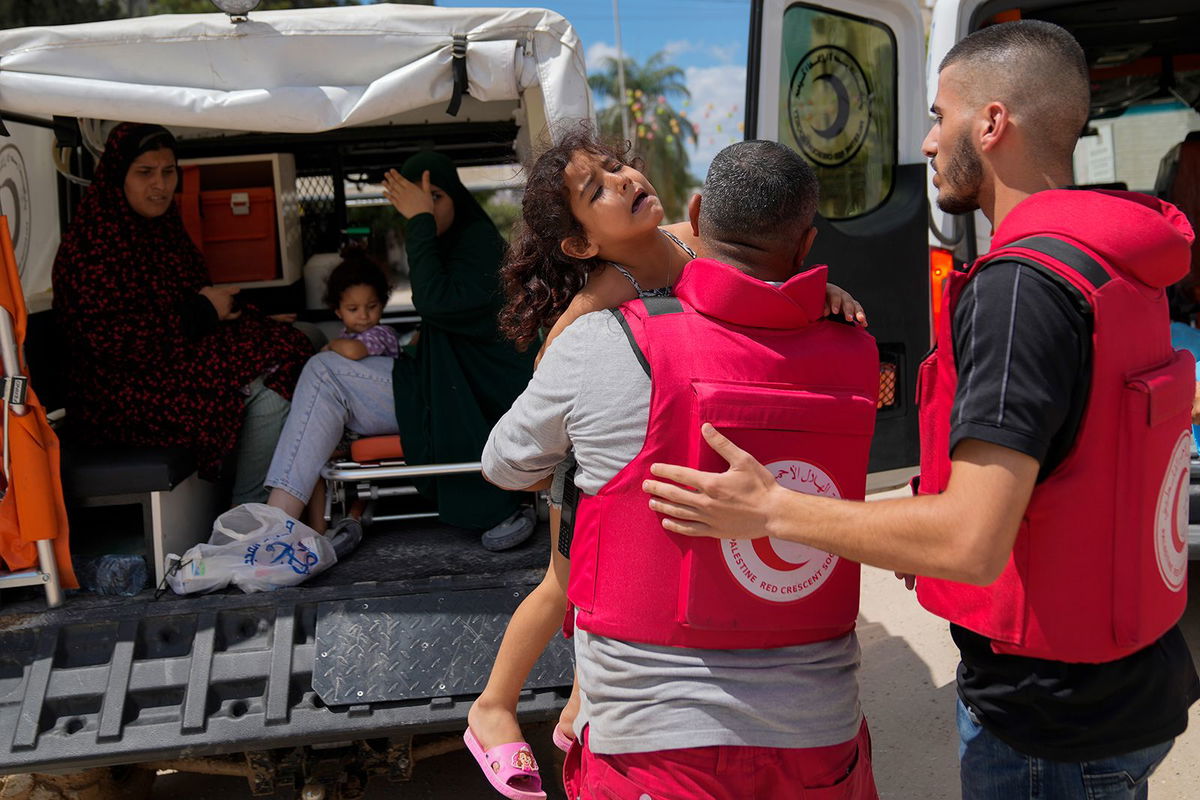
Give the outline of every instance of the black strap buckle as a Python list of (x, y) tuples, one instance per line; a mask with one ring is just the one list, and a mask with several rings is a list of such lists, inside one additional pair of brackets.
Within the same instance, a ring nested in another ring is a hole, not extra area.
[(558, 552), (565, 558), (569, 559), (575, 524), (575, 516), (579, 501), (579, 491), (574, 479), (578, 468), (578, 464), (572, 464), (564, 478), (563, 496), (558, 541)]
[(467, 45), (467, 37), (463, 34), (454, 34), (452, 52), (453, 57), (452, 66), (454, 83), (450, 102), (446, 110), (447, 115), (456, 116), (460, 108), (463, 96), (469, 94), (467, 67), (466, 61)]

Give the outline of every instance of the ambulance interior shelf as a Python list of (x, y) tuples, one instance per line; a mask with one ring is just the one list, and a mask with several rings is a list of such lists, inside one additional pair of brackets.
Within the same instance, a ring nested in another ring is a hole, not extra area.
[(231, 283), (246, 286), (287, 286), (299, 279), (301, 255), (298, 214), (296, 210), (294, 160), (290, 154), (264, 154), (223, 158), (181, 159), (179, 192), (176, 197), (186, 230), (202, 254), (214, 283)]
[(215, 283), (272, 280), (277, 274), (277, 249), (275, 235), (274, 194), (272, 187), (260, 186), (237, 189), (200, 189), (200, 167), (187, 165), (181, 169), (181, 191), (177, 198), (185, 228), (193, 242), (205, 257), (209, 273)]

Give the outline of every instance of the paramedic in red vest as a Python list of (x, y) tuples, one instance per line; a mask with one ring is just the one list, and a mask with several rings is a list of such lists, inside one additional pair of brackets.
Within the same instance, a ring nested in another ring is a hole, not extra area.
[(962, 657), (957, 677), (962, 789), (964, 798), (1145, 798), (1148, 777), (1186, 727), (1188, 710), (1200, 690), (1190, 654), (1176, 623), (1186, 606), (1189, 418), (1194, 377), (1191, 355), (1171, 350), (1163, 288), (1187, 273), (1192, 230), (1177, 208), (1142, 194), (1060, 189), (1072, 182), (1072, 151), (1089, 113), (1089, 75), (1083, 52), (1067, 31), (1042, 21), (1020, 21), (988, 27), (958, 43), (942, 61), (932, 129), (922, 147), (933, 163), (939, 208), (955, 214), (981, 209), (994, 225), (992, 249), (969, 270), (950, 279), (936, 354), (920, 369), (921, 496), (860, 505), (779, 493), (765, 470), (709, 427), (704, 435), (731, 463), (726, 473), (703, 475), (679, 467), (654, 466), (653, 474), (698, 491), (651, 480), (646, 487), (668, 530), (705, 536), (772, 535), (917, 577), (918, 600), (948, 621)]
[[(806, 797), (805, 787), (824, 787), (830, 798), (875, 798), (867, 730), (858, 701), (858, 565), (805, 546), (769, 543), (698, 541), (664, 532), (640, 488), (652, 461), (690, 458), (712, 469), (721, 459), (699, 439), (699, 415), (724, 419), (733, 436), (775, 468), (779, 480), (791, 489), (863, 498), (878, 379), (875, 341), (854, 327), (823, 319), (826, 269), (800, 271), (811, 242), (818, 187), (814, 172), (796, 153), (770, 141), (733, 144), (715, 157), (701, 195), (688, 209), (706, 257), (689, 262), (675, 286), (675, 296), (648, 298), (578, 318), (549, 348), (528, 388), (496, 426), (482, 457), (486, 477), (504, 487), (529, 487), (549, 476), (573, 446), (577, 465), (569, 595), (575, 607), (575, 652), (582, 704), (575, 726), (581, 745), (568, 758), (567, 783), (570, 797), (638, 797), (775, 798)], [(612, 204), (629, 217), (622, 226), (591, 225), (587, 209), (573, 209), (588, 237), (642, 222), (633, 199), (647, 189), (638, 173), (590, 157), (564, 173), (570, 197), (595, 184), (631, 202)]]

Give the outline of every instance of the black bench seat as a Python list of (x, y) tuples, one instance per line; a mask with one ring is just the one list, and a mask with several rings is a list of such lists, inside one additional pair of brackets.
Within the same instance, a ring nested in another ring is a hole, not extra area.
[(90, 497), (137, 494), (172, 490), (196, 471), (196, 460), (187, 449), (180, 447), (152, 447), (122, 446), (88, 447), (71, 445), (64, 447), (61, 461), (65, 492), (71, 497)]

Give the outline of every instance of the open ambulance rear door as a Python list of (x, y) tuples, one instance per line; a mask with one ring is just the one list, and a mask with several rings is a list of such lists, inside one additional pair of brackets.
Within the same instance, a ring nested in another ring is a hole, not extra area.
[[(1164, 156), (1190, 132), (1200, 129), (1200, 5), (1193, 0), (939, 0), (933, 6), (928, 47), (927, 93), (931, 99), (936, 91), (939, 63), (956, 43), (987, 25), (1020, 19), (1047, 21), (1067, 29), (1083, 47), (1091, 72), (1092, 94), (1089, 120), (1074, 154), (1076, 187), (1121, 188), (1153, 194), (1187, 205), (1184, 199), (1156, 179), (1174, 174), (1164, 170)], [(991, 225), (981, 212), (954, 216), (932, 207), (931, 243), (953, 250), (956, 263), (969, 262), (990, 248)], [(1200, 274), (1194, 262), (1193, 274)]]
[(828, 263), (831, 281), (849, 290), (865, 306), (882, 357), (880, 405), (871, 456), (872, 486), (902, 483), (918, 460), (917, 418), (914, 400), (916, 367), (930, 344), (930, 276), (927, 237), (928, 210), (925, 165), (919, 148), (928, 126), (924, 62), (924, 25), (916, 0), (755, 0), (752, 5), (745, 124), (747, 137), (777, 140), (800, 152), (816, 168), (821, 188), (819, 231), (809, 263)]
[[(977, 255), (990, 249), (991, 225), (981, 211), (959, 215), (949, 214), (938, 209), (935, 202), (936, 192), (932, 185), (932, 167), (928, 171), (927, 189), (931, 211), (931, 218), (929, 242), (932, 250), (940, 250), (947, 265), (973, 262)], [(929, 54), (926, 76), (926, 90), (931, 102), (936, 93), (938, 81), (938, 67), (949, 50), (959, 41), (974, 31), (972, 21), (982, 6), (989, 4), (993, 6), (1003, 5), (1005, 9), (1015, 4), (1017, 0), (1000, 4), (986, 0), (953, 0), (946, 2), (938, 0), (932, 13), (928, 50)], [(1016, 15), (1002, 18), (1019, 18), (1019, 11)], [(935, 288), (934, 293), (940, 298), (940, 292)]]

